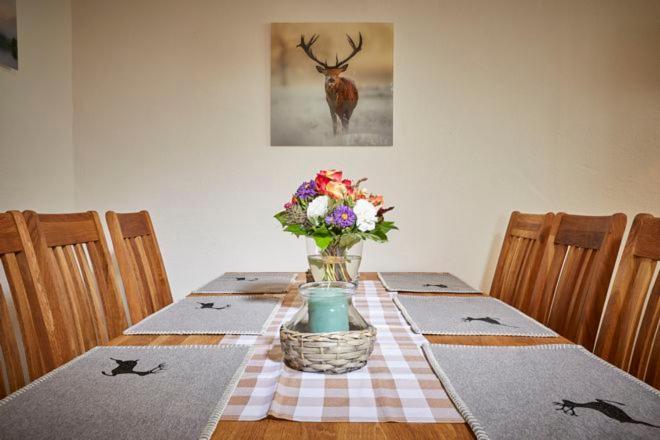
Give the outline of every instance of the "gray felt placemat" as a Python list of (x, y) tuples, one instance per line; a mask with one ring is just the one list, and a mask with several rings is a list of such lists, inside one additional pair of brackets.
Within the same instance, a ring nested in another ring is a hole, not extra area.
[(516, 309), (497, 299), (489, 297), (412, 296), (405, 295), (396, 295), (393, 299), (415, 333), (449, 335), (498, 335), (509, 336), (554, 337), (556, 333)]
[(244, 293), (286, 293), (290, 285), (295, 281), (297, 274), (292, 272), (228, 272), (203, 286), (193, 291), (192, 293), (233, 293), (237, 294)]
[(378, 275), (380, 280), (388, 291), (406, 292), (429, 293), (463, 293), (476, 294), (481, 293), (479, 290), (475, 289), (457, 277), (449, 273), (427, 272), (379, 272)]
[(59, 439), (173, 439), (208, 439), (213, 432), (250, 356), (251, 348), (246, 346), (197, 346), (97, 347), (17, 391), (0, 402), (0, 439), (21, 439), (44, 440)]
[(206, 296), (190, 296), (170, 305), (151, 315), (124, 331), (125, 335), (138, 334), (262, 334), (281, 302), (282, 298), (260, 295), (208, 295)]
[(422, 346), (429, 360), (451, 398), (479, 440), (497, 439), (660, 439), (660, 392), (604, 361), (577, 345), (546, 345), (519, 347), (440, 345), (433, 344)]

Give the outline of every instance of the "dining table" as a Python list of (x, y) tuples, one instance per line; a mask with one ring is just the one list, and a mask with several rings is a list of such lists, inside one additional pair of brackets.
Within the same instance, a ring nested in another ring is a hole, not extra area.
[[(373, 423), (351, 422), (301, 422), (285, 420), (269, 416), (261, 420), (249, 421), (221, 420), (213, 434), (213, 439), (248, 439), (259, 438), (280, 439), (306, 439), (311, 438), (318, 440), (325, 438), (350, 439), (354, 440), (379, 438), (392, 439), (414, 438), (419, 439), (433, 438), (454, 439), (475, 439), (474, 435), (467, 423), (411, 423), (391, 422)], [(572, 344), (563, 337), (481, 336), (423, 335), (430, 343), (487, 346), (514, 346), (552, 344)], [(116, 346), (140, 346), (145, 345), (160, 346), (183, 345), (215, 345), (221, 343), (225, 335), (199, 335), (121, 335), (109, 341), (107, 345)], [(306, 280), (305, 273), (300, 273), (285, 295), (282, 306), (293, 306), (298, 303), (298, 285)], [(366, 272), (360, 274), (360, 280), (370, 280), (380, 283), (377, 273)], [(416, 293), (416, 295), (439, 295), (452, 296), (452, 293), (440, 293), (424, 294)], [(401, 296), (407, 292), (399, 292)]]

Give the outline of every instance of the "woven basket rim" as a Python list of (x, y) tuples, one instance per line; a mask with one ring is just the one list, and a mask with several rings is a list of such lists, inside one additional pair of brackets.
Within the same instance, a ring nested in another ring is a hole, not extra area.
[(358, 330), (354, 330), (331, 332), (301, 332), (290, 328), (283, 324), (280, 329), (280, 332), (285, 331), (291, 333), (302, 335), (321, 335), (325, 336), (336, 335), (342, 335), (350, 333), (361, 333), (369, 331), (377, 332), (377, 329), (373, 325), (369, 324), (366, 328)]

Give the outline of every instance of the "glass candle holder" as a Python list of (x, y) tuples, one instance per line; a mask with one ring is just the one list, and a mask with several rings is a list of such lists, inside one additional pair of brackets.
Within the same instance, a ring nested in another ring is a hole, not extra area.
[(342, 332), (353, 330), (362, 330), (367, 328), (368, 324), (355, 308), (352, 301), (356, 288), (354, 284), (349, 282), (326, 281), (303, 284), (298, 288), (304, 304), (288, 324), (289, 328), (304, 333), (319, 333)]

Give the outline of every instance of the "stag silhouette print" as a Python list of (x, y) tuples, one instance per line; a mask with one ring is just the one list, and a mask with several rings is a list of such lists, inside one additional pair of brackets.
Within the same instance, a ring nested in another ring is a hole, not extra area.
[(317, 71), (325, 76), (325, 83), (326, 101), (328, 105), (332, 121), (333, 129), (333, 134), (337, 136), (340, 121), (344, 133), (348, 132), (350, 119), (359, 99), (358, 89), (352, 80), (344, 77), (340, 77), (348, 68), (348, 61), (352, 59), (356, 54), (362, 50), (363, 42), (362, 32), (358, 32), (358, 41), (357, 45), (350, 35), (346, 35), (348, 43), (351, 48), (351, 54), (340, 61), (337, 54), (335, 65), (328, 65), (327, 60), (321, 61), (313, 52), (312, 47), (318, 39), (320, 35), (314, 34), (306, 43), (304, 35), (301, 35), (300, 42), (296, 47), (300, 47), (304, 52), (316, 65)]
[(480, 321), (485, 322), (489, 324), (496, 325), (513, 328), (519, 328), (514, 326), (503, 324), (499, 321), (499, 318), (493, 318), (486, 316), (487, 317), (475, 318), (471, 317), (467, 316), (469, 317), (462, 318), (462, 321), (467, 322), (476, 321)]
[(135, 371), (134, 369), (139, 361), (140, 360), (126, 360), (126, 361), (113, 358), (109, 358), (115, 362), (119, 365), (110, 372), (112, 373), (107, 373), (104, 371), (100, 372), (104, 375), (109, 376), (114, 376), (122, 374), (134, 374), (140, 376), (145, 376), (151, 374), (155, 374), (165, 370), (166, 364), (162, 363), (155, 367), (150, 370), (142, 371)]
[(626, 405), (619, 402), (597, 399), (594, 401), (583, 403), (578, 403), (563, 399), (562, 402), (552, 402), (557, 406), (556, 410), (560, 410), (565, 414), (573, 416), (578, 416), (575, 412), (575, 408), (589, 408), (600, 412), (606, 416), (621, 423), (639, 424), (655, 428), (660, 428), (660, 426), (654, 425), (646, 422), (633, 419), (623, 410), (613, 404), (624, 406)]
[(231, 304), (227, 304), (224, 306), (218, 307), (214, 307), (214, 303), (213, 302), (209, 303), (201, 303), (197, 302), (202, 306), (198, 309), (208, 309), (221, 310), (232, 307), (231, 306)]

